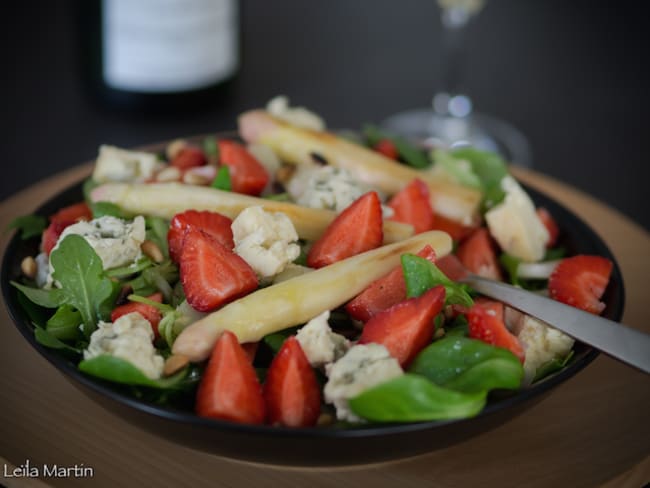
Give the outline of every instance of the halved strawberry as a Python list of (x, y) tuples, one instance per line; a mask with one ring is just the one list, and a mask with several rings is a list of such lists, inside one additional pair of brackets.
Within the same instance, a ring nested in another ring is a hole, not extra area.
[(273, 360), (268, 370), (263, 390), (264, 398), (267, 411), (268, 422), (273, 425), (281, 425), (291, 427), (307, 427), (315, 425), (320, 413), (321, 394), (317, 379), (311, 366), (297, 339), (293, 335), (285, 340), (281, 348)]
[(244, 146), (234, 141), (228, 140), (218, 140), (219, 152), (219, 159), (221, 164), (228, 166), (231, 180), (232, 191), (249, 195), (258, 196), (266, 186), (269, 180), (269, 176), (265, 168), (248, 152)]
[[(130, 313), (137, 312), (141, 314), (144, 318), (150, 322), (154, 335), (154, 340), (160, 337), (158, 326), (162, 317), (162, 312), (153, 306), (137, 302), (129, 302), (114, 309), (111, 314), (111, 321), (114, 322), (120, 317)], [(150, 300), (160, 303), (162, 303), (163, 299), (162, 293), (155, 293), (147, 297)]]
[(578, 255), (562, 259), (550, 276), (548, 286), (550, 297), (564, 303), (595, 314), (599, 314), (605, 309), (605, 304), (600, 301), (609, 281), (614, 264), (608, 259), (600, 256), (584, 255)]
[(186, 235), (180, 257), (180, 276), (187, 301), (194, 309), (205, 312), (211, 311), (256, 289), (258, 285), (258, 280), (254, 271), (241, 257), (225, 247), (209, 234), (194, 228), (189, 228)]
[(259, 346), (259, 341), (257, 342), (253, 342), (241, 344), (242, 347), (248, 358), (251, 363), (253, 363)]
[(559, 227), (555, 220), (547, 209), (540, 207), (536, 209), (537, 215), (540, 219), (546, 228), (549, 234), (549, 239), (546, 245), (547, 249), (553, 247), (557, 242), (559, 234)]
[(84, 202), (80, 202), (63, 208), (59, 210), (54, 214), (49, 217), (50, 222), (55, 222), (74, 223), (83, 220), (87, 221), (92, 220), (92, 212), (88, 205)]
[(312, 246), (307, 257), (307, 265), (316, 269), (380, 246), (383, 240), (383, 225), (381, 205), (377, 192), (372, 191), (361, 196), (336, 217), (326, 229), (323, 235)]
[(265, 409), (261, 386), (254, 369), (235, 335), (229, 331), (225, 331), (220, 337), (216, 343), (198, 388), (195, 406), (196, 413), (200, 416), (250, 424), (263, 424), (265, 417)]
[(434, 214), (435, 218), (432, 229), (447, 232), (454, 241), (460, 242), (470, 235), (476, 228), (475, 226), (464, 225), (456, 221), (447, 218), (438, 214)]
[(199, 229), (213, 237), (229, 250), (234, 248), (233, 234), (231, 228), (232, 220), (224, 215), (215, 212), (207, 211), (189, 210), (176, 214), (171, 221), (167, 236), (170, 256), (173, 261), (178, 262), (181, 253), (186, 232), (190, 228)]
[[(406, 285), (401, 264), (386, 275), (374, 281), (363, 291), (348, 303), (345, 307), (348, 314), (354, 319), (366, 322), (373, 316), (379, 312), (388, 308), (406, 299)], [(417, 255), (426, 259), (434, 263), (436, 262), (436, 255), (434, 250), (430, 245), (426, 245)]]
[(409, 224), (414, 227), (415, 233), (421, 233), (432, 229), (435, 222), (435, 217), (431, 206), (429, 189), (425, 183), (420, 179), (416, 178), (400, 191), (392, 197), (388, 204), (393, 209), (394, 215), (389, 219)]
[(68, 226), (77, 223), (73, 220), (67, 221), (55, 221), (57, 220), (51, 222), (47, 228), (43, 231), (42, 236), (42, 249), (48, 256), (52, 250), (55, 246), (64, 230)]
[(497, 280), (502, 280), (502, 275), (501, 271), (493, 244), (487, 228), (481, 227), (475, 231), (461, 243), (456, 252), (457, 256), (463, 265), (470, 271), (480, 276)]
[(359, 343), (376, 343), (383, 344), (393, 357), (397, 359), (402, 367), (407, 367), (419, 352), (431, 342), (435, 329), (434, 318), (442, 309), (444, 303), (445, 293), (444, 287), (436, 286), (418, 297), (410, 298), (374, 315), (364, 326)]
[(181, 149), (170, 162), (171, 165), (183, 171), (193, 167), (202, 166), (207, 164), (207, 159), (204, 153), (201, 149), (194, 147), (188, 146)]
[(391, 159), (396, 160), (398, 159), (399, 153), (394, 143), (389, 139), (384, 138), (378, 141), (374, 146), (374, 150)]
[(480, 340), (488, 344), (507, 349), (517, 356), (523, 364), (525, 356), (524, 350), (518, 339), (507, 330), (504, 321), (504, 305), (500, 302), (479, 298), (475, 302), (466, 315), (469, 323), (469, 337)]

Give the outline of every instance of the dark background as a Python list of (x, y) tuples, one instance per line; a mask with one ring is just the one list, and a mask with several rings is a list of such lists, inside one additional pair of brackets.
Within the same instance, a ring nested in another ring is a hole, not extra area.
[[(439, 82), (440, 22), (435, 0), (343, 0), (321, 1), (285, 0), (243, 0), (241, 16), (243, 49), (242, 66), (228, 98), (187, 113), (149, 115), (118, 112), (96, 104), (84, 89), (75, 16), (76, 3), (69, 0), (53, 2), (12, 2), (6, 5), (1, 53), (4, 65), (0, 86), (2, 96), (1, 143), (4, 175), (0, 180), (0, 198), (4, 198), (38, 180), (93, 158), (101, 142), (127, 147), (190, 134), (232, 129), (239, 111), (263, 105), (271, 97), (281, 93), (321, 114), (331, 127), (359, 128), (366, 121), (379, 121), (396, 111), (427, 105)], [(521, 129), (531, 141), (535, 169), (562, 180), (615, 207), (646, 228), (650, 228), (647, 199), (648, 178), (647, 150), (650, 75), (647, 70), (649, 37), (642, 1), (491, 0), (467, 30), (467, 66), (464, 87), (473, 97), (476, 109), (508, 120)]]

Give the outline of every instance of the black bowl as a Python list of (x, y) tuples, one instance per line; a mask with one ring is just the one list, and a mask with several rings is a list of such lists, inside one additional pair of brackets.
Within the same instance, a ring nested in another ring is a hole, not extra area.
[[(2, 264), (2, 291), (9, 313), (18, 329), (29, 343), (79, 389), (106, 409), (137, 426), (186, 446), (231, 458), (270, 464), (311, 466), (324, 465), (351, 465), (408, 457), (448, 446), (496, 427), (527, 409), (555, 387), (573, 376), (596, 358), (598, 351), (582, 343), (576, 343), (574, 357), (567, 367), (530, 387), (507, 395), (491, 396), (484, 410), (475, 417), (461, 420), (382, 425), (343, 429), (337, 428), (311, 428), (293, 429), (265, 426), (244, 425), (196, 417), (190, 410), (161, 406), (134, 397), (123, 387), (96, 379), (79, 372), (74, 361), (36, 342), (29, 317), (18, 302), (17, 290), (8, 283), (20, 277), (20, 262), (24, 257), (37, 254), (38, 239), (24, 241), (15, 235), (8, 244)], [(572, 254), (593, 254), (606, 257), (614, 262), (612, 277), (603, 299), (606, 304), (604, 316), (613, 320), (621, 320), (624, 303), (624, 291), (621, 273), (612, 254), (599, 236), (574, 214), (550, 198), (532, 189), (526, 188), (536, 204), (546, 207), (555, 218), (561, 229), (561, 244)], [(82, 200), (81, 182), (54, 196), (34, 213), (49, 216), (60, 208)]]

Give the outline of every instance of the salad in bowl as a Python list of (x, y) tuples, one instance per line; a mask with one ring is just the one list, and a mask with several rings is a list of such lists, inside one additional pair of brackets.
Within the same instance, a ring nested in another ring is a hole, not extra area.
[(92, 175), (83, 184), (84, 199), (46, 216), (23, 216), (14, 223), (26, 237), (40, 236), (38, 252), (22, 259), (20, 278), (11, 282), (32, 324), (35, 341), (67, 357), (85, 377), (116, 386), (142, 402), (193, 412), (196, 417), (232, 423), (298, 429), (365, 429), (372, 426), (462, 419), (479, 415), (493, 397), (527, 389), (571, 364), (575, 340), (550, 326), (449, 279), (443, 257), (452, 254), (474, 274), (515, 284), (593, 313), (604, 312), (603, 297), (615, 264), (599, 255), (570, 255), (558, 244), (559, 228), (550, 210), (537, 206), (498, 155), (468, 147), (423, 149), (370, 126), (353, 135), (330, 133), (319, 116), (276, 99), (264, 109), (241, 114), (238, 135), (174, 140), (160, 152), (134, 151), (107, 145), (100, 147)]

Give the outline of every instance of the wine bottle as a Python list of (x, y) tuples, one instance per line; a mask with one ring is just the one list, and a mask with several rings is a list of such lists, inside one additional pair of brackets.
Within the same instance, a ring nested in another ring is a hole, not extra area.
[(208, 104), (226, 91), (237, 72), (240, 64), (239, 33), (239, 0), (79, 0), (82, 60), (85, 76), (92, 93), (111, 106), (137, 110), (171, 110), (195, 107), (199, 104)]

